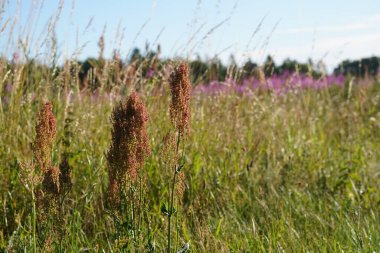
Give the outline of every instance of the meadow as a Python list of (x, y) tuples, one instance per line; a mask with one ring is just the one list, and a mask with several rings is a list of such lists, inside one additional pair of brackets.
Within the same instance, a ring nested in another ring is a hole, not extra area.
[[(105, 45), (105, 27), (97, 42), (100, 55), (82, 60), (81, 51), (86, 44), (78, 44), (72, 55), (62, 52), (65, 46), (57, 39), (58, 21), (68, 13), (61, 1), (39, 36), (37, 26), (45, 2), (33, 1), (28, 17), (17, 17), (24, 10), (8, 1), (1, 4), (0, 19), (1, 50), (0, 65), (0, 252), (322, 252), (380, 252), (380, 99), (379, 58), (374, 56), (361, 61), (345, 61), (329, 74), (322, 62), (302, 64), (289, 59), (276, 66), (271, 56), (259, 66), (247, 58), (247, 63), (237, 64), (232, 54), (230, 64), (225, 65), (216, 57), (207, 60), (192, 54), (185, 57), (163, 57), (158, 42), (161, 32), (153, 44), (157, 49), (152, 50), (147, 42), (145, 52), (138, 49), (116, 49), (111, 57), (104, 51), (121, 43), (124, 35), (118, 28), (112, 45)], [(206, 22), (189, 34), (188, 49), (205, 44), (210, 36), (228, 22), (237, 6), (236, 2), (228, 17), (205, 32)], [(265, 52), (278, 21), (271, 32), (256, 47)], [(90, 18), (82, 36), (95, 29)], [(246, 50), (264, 21), (265, 16), (255, 29)], [(201, 4), (199, 0), (193, 17), (195, 23)], [(144, 29), (145, 23), (136, 34), (135, 42)], [(73, 0), (67, 11), (73, 12), (75, 5)]]
[[(377, 252), (380, 247), (380, 172), (380, 85), (376, 79), (366, 81), (349, 78), (316, 87), (302, 85), (301, 78), (283, 92), (271, 85), (272, 79), (261, 80), (266, 86), (253, 88), (246, 92), (247, 86), (206, 92), (206, 87), (191, 85), (189, 129), (174, 152), (172, 138), (178, 138), (170, 111), (172, 99), (170, 75), (181, 61), (169, 61), (156, 73), (148, 78), (135, 74), (127, 85), (115, 79), (112, 61), (105, 60), (105, 67), (99, 71), (98, 88), (94, 91), (81, 87), (74, 64), (67, 64), (61, 68), (43, 67), (30, 63), (7, 64), (3, 59), (0, 70), (1, 90), (0, 125), (0, 252), (166, 252), (342, 252)], [(116, 207), (109, 204), (109, 174), (113, 165), (109, 158), (113, 127), (112, 113), (121, 100), (126, 102), (132, 91), (136, 91), (149, 116), (146, 123), (150, 151), (138, 171), (138, 180), (133, 183), (129, 181), (120, 193)], [(70, 182), (63, 184), (59, 193), (51, 195), (38, 177), (38, 154), (35, 150), (38, 137), (38, 121), (46, 101), (51, 101), (51, 108), (56, 124), (56, 133), (46, 154), (50, 163), (58, 166), (65, 157)], [(38, 202), (39, 197), (50, 203), (44, 206)], [(173, 173), (178, 174), (173, 188)], [(171, 215), (170, 233), (167, 224)], [(127, 67), (118, 71), (127, 73)]]

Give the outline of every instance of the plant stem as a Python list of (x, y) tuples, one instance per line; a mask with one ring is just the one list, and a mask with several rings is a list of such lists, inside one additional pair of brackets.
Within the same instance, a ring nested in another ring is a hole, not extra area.
[(140, 194), (139, 199), (139, 212), (138, 216), (139, 214), (138, 225), (138, 232), (139, 232), (141, 228), (142, 218), (142, 200), (143, 202), (142, 197), (143, 199), (142, 190), (142, 177), (140, 174), (139, 183), (139, 196)]
[(135, 226), (135, 215), (136, 217), (135, 212), (135, 197), (134, 188), (133, 190), (130, 186), (130, 191), (132, 198), (131, 197), (132, 204), (132, 208), (131, 213), (132, 217), (130, 218), (132, 218), (131, 223), (132, 221), (132, 238), (135, 239), (135, 233), (136, 235)]
[[(170, 201), (169, 201), (168, 220), (168, 239), (167, 252), (170, 253), (171, 251), (171, 218), (173, 213), (174, 201), (174, 193), (175, 189), (176, 177), (178, 172), (177, 168), (178, 166), (177, 163), (174, 167), (174, 174), (172, 182), (171, 193)], [(176, 151), (175, 156), (179, 155), (178, 154), (181, 136), (181, 133), (179, 128), (178, 130), (178, 135), (177, 140)]]
[(33, 252), (36, 253), (37, 253), (37, 247), (36, 243), (37, 245), (36, 238), (36, 205), (35, 198), (34, 189), (33, 185), (31, 190), (32, 194), (33, 210)]
[(171, 241), (171, 219), (173, 212), (174, 194), (175, 188), (176, 174), (177, 176), (176, 165), (175, 167), (175, 171), (172, 182), (171, 197), (169, 206), (168, 223), (168, 253), (170, 253)]

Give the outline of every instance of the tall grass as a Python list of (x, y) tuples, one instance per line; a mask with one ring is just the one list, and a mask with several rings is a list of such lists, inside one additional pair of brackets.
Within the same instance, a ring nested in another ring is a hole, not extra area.
[[(103, 56), (104, 43), (101, 38), (99, 58), (91, 71), (83, 75), (80, 64), (74, 59), (65, 61), (60, 67), (56, 60), (57, 52), (52, 43), (50, 65), (23, 58), (18, 61), (0, 60), (0, 251), (49, 252), (81, 251), (128, 252), (184, 252), (189, 249), (196, 252), (376, 252), (380, 247), (380, 144), (380, 84), (375, 80), (367, 82), (349, 80), (341, 86), (330, 86), (319, 89), (304, 89), (295, 87), (289, 92), (278, 93), (270, 89), (256, 89), (249, 93), (227, 92), (218, 94), (194, 93), (190, 97), (187, 70), (171, 61), (159, 62), (156, 56), (143, 58), (140, 64), (121, 65), (117, 53), (110, 61)], [(152, 154), (137, 162), (129, 160), (143, 154), (123, 143), (119, 154), (128, 155), (119, 160), (114, 160), (114, 143), (128, 135), (128, 117), (123, 114), (124, 104), (136, 90), (147, 109), (143, 121)], [(50, 101), (48, 114), (56, 120), (56, 135), (44, 147), (36, 148), (39, 135), (35, 126), (41, 125), (41, 110), (46, 100)], [(38, 197), (50, 197), (47, 202), (55, 204), (44, 212), (38, 207)], [(59, 178), (66, 176), (67, 184), (52, 180), (51, 168), (59, 168)], [(144, 70), (153, 67), (156, 71), (153, 76), (143, 75)], [(119, 189), (112, 191), (115, 170)], [(121, 135), (115, 134), (115, 121), (120, 123)], [(38, 165), (38, 150), (44, 150), (42, 162)], [(176, 94), (176, 88), (183, 86), (185, 92)], [(33, 174), (47, 171), (35, 180)], [(110, 202), (110, 191), (113, 195), (118, 201)], [(50, 28), (47, 38), (53, 34)]]
[[(367, 85), (354, 84), (341, 88), (335, 87), (319, 90), (302, 90), (298, 93), (288, 93), (280, 96), (267, 92), (257, 92), (252, 96), (240, 96), (233, 93), (217, 96), (199, 95), (193, 96), (191, 104), (192, 124), (185, 146), (184, 161), (187, 167), (184, 171), (184, 187), (183, 200), (176, 205), (181, 217), (174, 225), (179, 246), (189, 241), (194, 251), (312, 251), (364, 251), (377, 250), (379, 246), (379, 172), (379, 111), (380, 101), (378, 83)], [(124, 236), (115, 239), (116, 228), (104, 205), (107, 186), (107, 165), (104, 155), (111, 141), (109, 117), (114, 103), (106, 97), (73, 96), (70, 101), (72, 111), (70, 115), (73, 136), (69, 148), (61, 146), (59, 140), (53, 147), (53, 162), (57, 163), (58, 155), (65, 149), (72, 154), (68, 161), (72, 170), (72, 189), (66, 196), (61, 241), (56, 237), (52, 238), (51, 249), (92, 250), (115, 250), (128, 244), (129, 250), (154, 249), (164, 251), (167, 246), (167, 229), (161, 211), (162, 203), (166, 201), (168, 195), (166, 182), (170, 179), (163, 157), (168, 130), (172, 128), (169, 111), (170, 96), (168, 87), (164, 87), (164, 91), (158, 95), (143, 96), (150, 117), (147, 131), (153, 155), (147, 160), (143, 170), (146, 176), (144, 199), (147, 216), (143, 217), (139, 241), (129, 245)], [(30, 156), (35, 124), (41, 100), (37, 99), (22, 104), (19, 112), (4, 106), (4, 116), (15, 127), (7, 127), (3, 121), (0, 138), (2, 178), (1, 183), (1, 245), (2, 249), (33, 250), (33, 225), (28, 221), (32, 218), (30, 210), (31, 196), (25, 193), (19, 181), (20, 163)], [(57, 140), (63, 135), (67, 110), (63, 104), (65, 97), (57, 98), (50, 92), (57, 123)], [(43, 251), (43, 242), (38, 239), (37, 250)], [(47, 223), (53, 224), (55, 219), (48, 219)]]

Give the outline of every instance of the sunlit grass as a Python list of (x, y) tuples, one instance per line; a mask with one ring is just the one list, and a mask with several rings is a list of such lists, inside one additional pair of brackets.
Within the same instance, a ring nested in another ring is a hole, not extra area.
[[(82, 251), (99, 252), (164, 252), (171, 247), (175, 253), (189, 243), (191, 252), (377, 252), (380, 247), (380, 85), (377, 79), (354, 80), (350, 76), (339, 78), (339, 86), (334, 78), (323, 73), (295, 73), (289, 87), (289, 76), (270, 76), (271, 68), (230, 66), (226, 68), (217, 61), (210, 64), (194, 61), (189, 63), (192, 84), (190, 132), (176, 154), (184, 154), (182, 176), (177, 182), (184, 193), (174, 195), (175, 201), (168, 201), (173, 168), (168, 166), (168, 132), (173, 130), (170, 114), (170, 101), (169, 76), (177, 62), (173, 59), (160, 59), (159, 53), (148, 50), (145, 54), (123, 61), (116, 52), (112, 60), (103, 55), (104, 41), (99, 44), (99, 58), (82, 63), (77, 60), (83, 45), (68, 59), (63, 59), (57, 47), (54, 25), (60, 14), (59, 9), (50, 21), (46, 34), (41, 34), (44, 46), (36, 49), (27, 47), (33, 34), (19, 34), (18, 45), (23, 51), (17, 59), (0, 59), (0, 251), (19, 252), (78, 252)], [(125, 102), (131, 91), (137, 91), (149, 114), (147, 129), (151, 150), (141, 171), (143, 189), (139, 193), (143, 200), (139, 207), (142, 214), (138, 229), (124, 220), (115, 218), (107, 203), (108, 171), (107, 153), (111, 143), (111, 112), (121, 99)], [(39, 112), (45, 101), (51, 101), (57, 124), (57, 132), (51, 155), (52, 164), (58, 165), (64, 154), (68, 154), (73, 186), (63, 200), (59, 214), (51, 212), (42, 222), (38, 221), (30, 188), (22, 179), (22, 164), (33, 161), (33, 142), (36, 136), (35, 127)], [(0, 35), (13, 37), (17, 28), (11, 16), (5, 23)], [(173, 213), (171, 219), (171, 241), (168, 248), (168, 207)], [(209, 81), (225, 78), (222, 83), (236, 86), (220, 88), (220, 83), (215, 81), (215, 87), (210, 87)], [(207, 36), (224, 23), (224, 21), (208, 31)], [(267, 88), (274, 83), (281, 88)], [(249, 81), (257, 84), (253, 90)], [(312, 66), (303, 65), (307, 71)]]
[[(186, 187), (178, 225), (178, 247), (189, 241), (193, 251), (227, 252), (278, 251), (294, 252), (315, 251), (329, 252), (338, 251), (376, 250), (380, 247), (379, 186), (379, 142), (380, 136), (378, 83), (367, 87), (353, 86), (349, 100), (345, 89), (305, 90), (298, 94), (277, 95), (256, 93), (248, 98), (235, 95), (209, 96), (196, 95), (192, 99), (191, 133), (187, 142), (184, 173)], [(53, 241), (53, 249), (63, 248), (75, 251), (87, 249), (94, 250), (107, 250), (123, 243), (113, 241), (114, 227), (104, 208), (107, 172), (105, 154), (110, 142), (110, 115), (112, 106), (117, 101), (100, 98), (93, 102), (88, 96), (79, 100), (75, 96), (67, 110), (64, 97), (52, 97), (57, 123), (57, 141), (53, 156), (57, 161), (62, 149), (59, 139), (63, 134), (64, 117), (70, 118), (73, 136), (70, 151), (73, 155), (70, 161), (72, 168), (73, 188), (67, 199), (64, 228), (65, 234), (61, 242)], [(37, 110), (40, 106), (39, 100), (21, 104), (18, 110), (5, 109), (3, 117), (8, 120), (1, 123), (0, 161), (2, 177), (0, 181), (1, 193), (1, 247), (31, 250), (30, 197), (19, 181), (19, 163), (31, 156), (30, 144), (33, 138)], [(171, 124), (168, 111), (169, 99), (166, 95), (143, 95), (150, 115), (148, 130), (153, 154), (144, 168), (147, 181), (146, 197), (151, 233), (158, 251), (163, 251), (166, 245), (164, 220), (160, 208), (168, 175), (159, 157), (165, 135)], [(140, 243), (129, 248), (141, 249), (147, 245), (148, 237)]]

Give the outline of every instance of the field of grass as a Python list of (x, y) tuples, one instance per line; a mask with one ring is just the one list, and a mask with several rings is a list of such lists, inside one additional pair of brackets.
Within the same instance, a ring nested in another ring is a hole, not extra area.
[[(232, 92), (216, 95), (196, 93), (191, 96), (190, 131), (179, 151), (184, 154), (182, 170), (175, 189), (175, 202), (171, 228), (171, 252), (179, 252), (187, 242), (191, 252), (378, 252), (380, 244), (380, 84), (374, 80), (368, 83), (346, 81), (343, 87), (334, 86), (320, 89), (298, 89), (282, 94), (260, 89), (248, 95)], [(128, 189), (139, 196), (138, 206), (132, 208), (126, 204), (115, 213), (107, 203), (108, 171), (107, 153), (111, 143), (111, 110), (121, 100), (125, 101), (134, 87), (124, 87), (94, 94), (80, 90), (75, 79), (65, 77), (65, 73), (45, 72), (37, 68), (20, 65), (8, 72), (5, 67), (0, 70), (1, 91), (0, 126), (0, 251), (19, 252), (119, 252), (163, 252), (167, 250), (168, 226), (163, 206), (168, 207), (172, 176), (171, 157), (165, 151), (171, 148), (166, 136), (173, 131), (169, 113), (170, 91), (167, 77), (153, 80), (136, 88), (149, 113), (148, 132), (151, 152), (140, 171), (142, 183)], [(57, 132), (51, 153), (52, 164), (59, 164), (64, 153), (68, 154), (71, 171), (72, 186), (65, 196), (60, 196), (58, 207), (47, 211), (36, 207), (30, 181), (23, 168), (34, 160), (32, 144), (36, 136), (35, 128), (39, 111), (47, 100), (52, 102), (57, 124)], [(12, 82), (12, 90), (6, 89), (7, 82)]]

